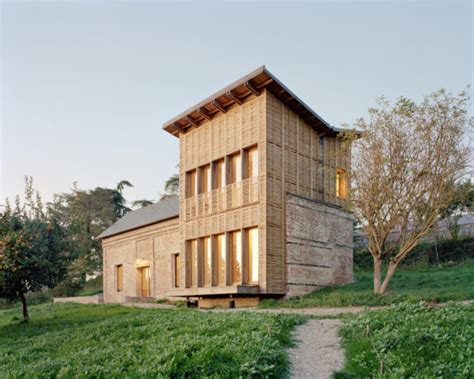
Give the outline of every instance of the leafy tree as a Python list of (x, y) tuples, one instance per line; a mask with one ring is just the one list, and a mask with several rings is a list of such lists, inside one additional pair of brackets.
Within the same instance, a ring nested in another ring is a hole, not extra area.
[[(102, 256), (100, 243), (95, 237), (115, 222), (130, 210), (126, 205), (126, 201), (123, 195), (123, 188), (133, 186), (127, 181), (121, 181), (115, 189), (99, 187), (92, 190), (81, 190), (74, 184), (72, 192), (56, 195), (52, 203), (48, 204), (48, 212), (58, 219), (62, 227), (67, 231), (68, 237), (71, 241), (71, 254), (76, 259), (81, 258), (82, 271), (77, 266), (74, 271), (85, 280), (85, 274), (100, 271), (102, 267)], [(71, 278), (72, 282), (77, 282), (77, 278)]]
[(132, 207), (137, 208), (142, 208), (153, 204), (153, 201), (145, 199), (140, 199), (142, 200), (137, 200), (132, 203)]
[(13, 211), (8, 204), (0, 215), (0, 296), (13, 301), (19, 299), (22, 303), (24, 320), (28, 322), (29, 316), (25, 295), (29, 292), (39, 291), (45, 286), (52, 288), (64, 277), (70, 257), (67, 251), (67, 240), (63, 230), (55, 218), (47, 217), (43, 212), (39, 194), (35, 200), (31, 177), (27, 178), (25, 194), (26, 199), (25, 204), (21, 206), (18, 197)]
[[(441, 90), (427, 96), (419, 103), (401, 97), (393, 104), (381, 98), (377, 109), (369, 109), (369, 119), (363, 118), (357, 121), (355, 126), (362, 132), (363, 137), (355, 142), (352, 176), (353, 182), (352, 200), (356, 217), (361, 220), (369, 240), (369, 250), (373, 258), (374, 268), (374, 293), (384, 293), (399, 264), (412, 250), (439, 218), (440, 213), (454, 200), (455, 194), (453, 183), (457, 183), (465, 175), (469, 152), (469, 148), (463, 145), (464, 131), (473, 126), (473, 121), (468, 112), (470, 100), (468, 93), (463, 92), (456, 96)], [(399, 231), (397, 240), (390, 244), (387, 239), (394, 230)], [(389, 263), (386, 274), (382, 283), (382, 268), (384, 262)]]
[(162, 200), (174, 197), (179, 196), (179, 174), (174, 174), (170, 177), (169, 177), (165, 183), (165, 193), (160, 196), (160, 200)]
[(454, 187), (454, 194), (452, 200), (440, 213), (440, 218), (444, 221), (452, 240), (458, 240), (460, 229), (458, 222), (464, 212), (466, 212), (474, 206), (474, 187), (469, 178), (468, 180), (456, 184), (452, 184)]

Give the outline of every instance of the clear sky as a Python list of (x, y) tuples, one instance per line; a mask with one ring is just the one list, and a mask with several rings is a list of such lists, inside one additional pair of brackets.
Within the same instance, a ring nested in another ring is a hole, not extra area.
[(458, 92), (473, 81), (473, 7), (471, 1), (421, 2), (278, 2), (208, 3), (102, 2), (1, 3), (1, 167), (0, 200), (23, 192), (23, 178), (26, 174), (34, 176), (35, 186), (46, 200), (51, 200), (53, 193), (68, 191), (76, 180), (80, 188), (111, 187), (124, 178), (136, 185), (125, 193), (129, 200), (144, 198), (156, 199), (166, 179), (175, 172), (178, 161), (178, 140), (160, 129), (164, 122), (252, 70), (263, 64), (326, 120), (335, 126), (352, 122), (374, 104), (374, 99), (382, 95), (393, 98), (403, 95), (417, 99), (428, 92), (442, 87)]

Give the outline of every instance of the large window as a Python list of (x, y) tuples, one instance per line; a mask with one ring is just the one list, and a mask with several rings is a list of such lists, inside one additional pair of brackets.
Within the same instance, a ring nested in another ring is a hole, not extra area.
[(188, 241), (188, 263), (187, 267), (188, 281), (187, 281), (189, 286), (192, 287), (196, 287), (197, 285), (197, 240), (190, 240), (192, 241)]
[(240, 283), (242, 279), (242, 256), (241, 235), (241, 231), (235, 231), (230, 233), (229, 232), (230, 238), (230, 253), (232, 272), (232, 283)]
[(174, 254), (173, 257), (173, 285), (176, 289), (177, 288), (180, 286), (180, 255), (178, 254)]
[(201, 167), (200, 173), (201, 177), (201, 184), (200, 193), (205, 193), (210, 191), (211, 189), (211, 174), (210, 165), (206, 165), (206, 166)]
[(248, 256), (248, 283), (258, 283), (258, 278), (259, 248), (259, 239), (258, 228), (255, 227), (247, 230), (247, 242), (248, 244), (247, 248)]
[(121, 264), (116, 266), (116, 284), (117, 292), (119, 292), (123, 291), (123, 265)]
[(253, 147), (248, 149), (247, 152), (247, 172), (248, 178), (250, 178), (258, 176), (258, 150), (257, 145)]
[(230, 184), (238, 182), (242, 180), (242, 172), (241, 157), (240, 153), (237, 153), (229, 157), (230, 171), (229, 169), (230, 173), (229, 184)]
[(212, 270), (211, 247), (211, 241), (210, 237), (206, 237), (202, 239), (202, 260), (203, 286), (211, 286), (212, 282)]
[(217, 260), (216, 258), (217, 264), (217, 282), (218, 286), (226, 286), (226, 243), (225, 234), (220, 234), (216, 236), (216, 247), (217, 249), (216, 254)]
[(225, 187), (225, 161), (226, 160), (222, 159), (215, 162), (215, 169), (214, 167), (215, 173), (214, 171), (215, 177), (215, 188), (220, 188)]
[(348, 188), (347, 173), (344, 169), (340, 168), (339, 167), (336, 171), (336, 197), (342, 199), (347, 199), (348, 193)]
[(192, 170), (186, 173), (186, 197), (191, 197), (196, 195), (197, 190), (196, 170)]

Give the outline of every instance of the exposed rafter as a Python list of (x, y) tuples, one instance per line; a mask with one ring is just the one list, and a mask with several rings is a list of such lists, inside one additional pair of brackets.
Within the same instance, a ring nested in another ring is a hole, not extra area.
[(271, 78), (266, 81), (256, 86), (256, 87), (259, 91), (260, 89), (265, 87), (269, 84), (273, 82), (273, 79)]
[(185, 132), (185, 130), (180, 126), (176, 123), (173, 123), (172, 127), (179, 132), (184, 134)]
[(213, 100), (212, 103), (217, 109), (223, 113), (225, 113), (228, 111), (223, 107), (224, 106), (217, 101), (218, 100)]
[(195, 127), (197, 127), (200, 125), (189, 116), (185, 116), (185, 120), (190, 124)]
[(260, 95), (260, 91), (249, 81), (248, 81), (244, 84), (247, 89), (255, 95), (258, 96)]
[(241, 100), (236, 96), (231, 92), (233, 91), (228, 91), (230, 92), (227, 92), (226, 96), (232, 100), (236, 103), (240, 105), (242, 105), (242, 100)]
[(209, 115), (205, 109), (201, 107), (202, 108), (197, 109), (197, 111), (201, 116), (205, 118), (209, 121), (212, 119), (211, 115)]

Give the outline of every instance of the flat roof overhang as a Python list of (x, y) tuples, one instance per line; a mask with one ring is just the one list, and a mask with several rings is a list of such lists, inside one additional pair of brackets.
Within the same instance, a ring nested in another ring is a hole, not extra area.
[(175, 297), (185, 297), (189, 296), (192, 297), (196, 296), (217, 295), (243, 294), (248, 295), (255, 295), (259, 294), (259, 285), (231, 285), (233, 286), (215, 287), (197, 287), (181, 289), (179, 288), (167, 291), (164, 296)]
[(337, 135), (338, 131), (334, 128), (299, 98), (263, 66), (262, 66), (236, 81), (177, 116), (164, 123), (163, 129), (178, 138), (180, 134), (184, 134), (191, 129), (199, 127), (201, 123), (212, 120), (213, 117), (220, 113), (226, 113), (230, 107), (236, 104), (241, 105), (247, 97), (252, 95), (259, 96), (265, 88), (294, 112), (303, 120), (321, 134), (328, 135)]

